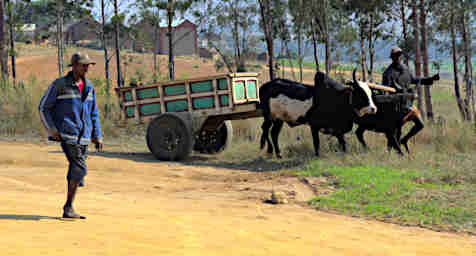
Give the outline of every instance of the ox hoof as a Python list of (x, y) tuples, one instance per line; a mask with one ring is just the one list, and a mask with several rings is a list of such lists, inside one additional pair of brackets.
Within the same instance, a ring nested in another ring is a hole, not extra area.
[(282, 157), (279, 153), (277, 156), (278, 159), (282, 159)]

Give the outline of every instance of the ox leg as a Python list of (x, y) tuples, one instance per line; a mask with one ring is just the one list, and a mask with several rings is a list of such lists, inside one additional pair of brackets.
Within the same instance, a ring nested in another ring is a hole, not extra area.
[(279, 134), (283, 126), (284, 122), (281, 120), (275, 120), (273, 123), (273, 125), (271, 131), (271, 136), (276, 155), (278, 158), (282, 158), (281, 154), (280, 156), (280, 151), (278, 143), (278, 140)]
[(261, 138), (260, 149), (263, 149), (266, 143), (268, 143), (268, 153), (271, 154), (273, 153), (273, 149), (272, 144), (269, 138), (269, 130), (273, 124), (272, 120), (266, 119), (265, 120), (262, 125), (262, 133)]
[(414, 114), (410, 120), (411, 121), (415, 124), (414, 125), (407, 135), (402, 139), (401, 138), (400, 143), (404, 145), (408, 153), (409, 153), (408, 141), (419, 132), (424, 128), (424, 122), (419, 112), (414, 112)]
[(358, 139), (361, 144), (366, 149), (368, 149), (368, 147), (364, 139), (364, 132), (366, 131), (364, 127), (359, 126), (356, 131), (356, 135)]
[(311, 131), (313, 139), (313, 141), (315, 152), (315, 156), (319, 156), (319, 149), (320, 145), (319, 134), (319, 127), (311, 126)]
[(403, 155), (403, 153), (401, 149), (396, 136), (397, 136), (397, 132), (393, 130), (391, 131), (387, 131), (386, 134), (387, 140), (387, 144), (389, 148), (390, 151), (392, 147), (393, 148), (396, 149), (399, 154), (402, 155)]
[(343, 152), (347, 152), (346, 143), (344, 136), (344, 134), (343, 134), (336, 135), (337, 138)]

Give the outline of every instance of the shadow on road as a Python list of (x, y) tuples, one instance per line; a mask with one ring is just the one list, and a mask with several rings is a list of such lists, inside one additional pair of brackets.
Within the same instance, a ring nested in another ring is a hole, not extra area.
[(299, 159), (292, 159), (280, 160), (266, 159), (261, 156), (243, 161), (233, 161), (218, 159), (213, 157), (201, 156), (199, 160), (193, 158), (192, 156), (188, 161), (180, 162), (185, 165), (202, 166), (208, 166), (218, 168), (222, 168), (234, 170), (243, 170), (255, 172), (264, 172), (277, 171), (289, 169), (293, 169), (304, 166), (306, 163)]
[(60, 217), (45, 216), (39, 215), (32, 215), (12, 214), (0, 214), (0, 220), (18, 220), (33, 221), (37, 221), (45, 219), (56, 220), (61, 220), (63, 221), (66, 220)]
[[(295, 168), (304, 166), (307, 163), (301, 159), (287, 159), (283, 160), (269, 159), (264, 158), (261, 156), (242, 161), (236, 160), (225, 160), (216, 155), (197, 154), (193, 154), (186, 159), (178, 162), (170, 161), (162, 161), (158, 160), (149, 152), (118, 152), (112, 151), (98, 152), (92, 151), (88, 152), (88, 155), (92, 156), (116, 159), (124, 159), (144, 163), (162, 163), (183, 165), (192, 166), (203, 166), (235, 170), (243, 170), (255, 172), (263, 172), (276, 171)], [(50, 151), (50, 153), (64, 153), (61, 151)]]

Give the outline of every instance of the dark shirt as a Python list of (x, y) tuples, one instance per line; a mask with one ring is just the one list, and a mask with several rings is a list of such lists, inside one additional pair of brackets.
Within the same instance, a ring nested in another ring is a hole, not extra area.
[(383, 74), (383, 78), (382, 83), (385, 86), (389, 86), (394, 88), (398, 91), (405, 89), (409, 89), (410, 84), (414, 84), (419, 85), (420, 83), (426, 85), (430, 85), (433, 83), (433, 79), (430, 77), (421, 78), (419, 77), (414, 77), (406, 65), (399, 63), (392, 63), (388, 67)]

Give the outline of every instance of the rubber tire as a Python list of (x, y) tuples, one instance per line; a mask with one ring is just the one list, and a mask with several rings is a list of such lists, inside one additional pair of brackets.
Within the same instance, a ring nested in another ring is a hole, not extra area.
[[(157, 159), (167, 161), (176, 161), (185, 159), (191, 152), (193, 147), (193, 138), (190, 130), (186, 122), (178, 116), (170, 114), (162, 114), (151, 121), (148, 126), (146, 138), (148, 148)], [(171, 145), (170, 140), (175, 141), (175, 143)]]
[(199, 137), (194, 149), (194, 150), (199, 152), (201, 153), (216, 154), (221, 152), (225, 150), (231, 143), (233, 136), (233, 130), (231, 121), (227, 120), (228, 121), (224, 121), (223, 125), (217, 130), (215, 136), (220, 137), (216, 139), (216, 143), (219, 143), (217, 144), (211, 144), (204, 145), (200, 143), (198, 143), (202, 141)]

